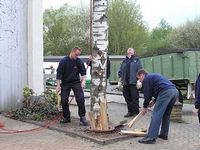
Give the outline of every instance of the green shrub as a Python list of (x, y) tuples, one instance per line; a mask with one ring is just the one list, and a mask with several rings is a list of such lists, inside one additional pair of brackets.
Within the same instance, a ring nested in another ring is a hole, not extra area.
[[(12, 118), (19, 120), (33, 120), (40, 121), (50, 119), (56, 115), (58, 115), (59, 112), (56, 105), (57, 99), (56, 93), (50, 90), (45, 91), (44, 94), (34, 99), (33, 92), (27, 87), (26, 86), (23, 90), (24, 99), (23, 103), (23, 107), (14, 111), (8, 113), (10, 114)], [(31, 97), (32, 95), (32, 99)]]

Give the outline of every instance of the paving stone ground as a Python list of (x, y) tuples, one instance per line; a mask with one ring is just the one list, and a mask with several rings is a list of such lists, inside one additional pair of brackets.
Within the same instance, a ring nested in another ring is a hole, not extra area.
[[(78, 137), (73, 137), (69, 136), (62, 132), (58, 132), (54, 130), (45, 129), (43, 130), (28, 133), (12, 134), (0, 134), (0, 150), (63, 150), (153, 150), (157, 149), (162, 150), (200, 150), (200, 126), (198, 123), (197, 116), (193, 116), (191, 112), (193, 105), (184, 104), (182, 117), (183, 123), (179, 123), (171, 122), (169, 140), (165, 141), (166, 140), (157, 139), (156, 144), (151, 145), (147, 145), (138, 143), (138, 140), (142, 137), (133, 137), (126, 140), (120, 140), (116, 142), (109, 144), (103, 146), (85, 139)], [(127, 110), (126, 105), (122, 96), (120, 95), (107, 95), (108, 103), (108, 111), (110, 119), (113, 123), (119, 123), (119, 121), (124, 120), (123, 116)], [(0, 120), (4, 122), (6, 129), (23, 130), (30, 129), (38, 127), (38, 126), (32, 124), (19, 121), (8, 118), (0, 114)], [(148, 128), (151, 116), (151, 110), (132, 128)], [(73, 101), (70, 107), (72, 116), (77, 117), (77, 107)], [(89, 110), (89, 100), (86, 99), (86, 106), (88, 112)], [(0, 129), (0, 133), (4, 131)]]

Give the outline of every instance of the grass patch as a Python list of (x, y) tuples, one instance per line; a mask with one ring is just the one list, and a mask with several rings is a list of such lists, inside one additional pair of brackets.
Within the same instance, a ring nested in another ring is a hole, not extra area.
[(194, 99), (184, 99), (183, 102), (185, 104), (194, 104)]

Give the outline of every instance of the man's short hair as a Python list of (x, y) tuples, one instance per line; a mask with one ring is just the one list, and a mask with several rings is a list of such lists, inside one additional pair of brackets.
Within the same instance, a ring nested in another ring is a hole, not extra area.
[(137, 76), (140, 76), (142, 74), (147, 74), (147, 71), (143, 70), (145, 69), (141, 69), (137, 72)]
[(73, 50), (70, 51), (76, 52), (74, 51), (79, 50), (81, 52), (82, 51), (80, 47), (77, 46), (71, 49)]

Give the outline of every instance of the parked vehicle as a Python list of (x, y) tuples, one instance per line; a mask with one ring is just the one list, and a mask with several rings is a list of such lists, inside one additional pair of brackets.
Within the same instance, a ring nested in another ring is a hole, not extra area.
[(56, 75), (55, 72), (56, 74), (55, 69), (52, 64), (51, 66), (50, 64), (50, 67), (49, 68), (45, 68), (43, 69), (45, 84), (46, 82), (46, 86), (56, 86), (56, 82), (55, 75)]
[[(165, 76), (176, 85), (179, 90), (186, 94), (187, 99), (193, 98), (194, 96), (194, 87), (195, 81), (197, 77), (200, 72), (200, 49), (180, 49), (178, 50), (174, 50), (174, 52), (167, 54), (160, 55), (156, 56), (152, 56), (141, 58), (141, 61), (145, 70), (146, 70), (150, 73), (159, 73)], [(109, 79), (111, 84), (117, 84), (118, 80), (118, 72), (122, 59), (126, 56), (118, 56), (118, 59), (112, 59), (112, 56), (110, 56), (111, 62), (111, 74), (110, 79)]]

